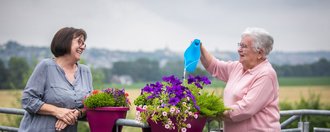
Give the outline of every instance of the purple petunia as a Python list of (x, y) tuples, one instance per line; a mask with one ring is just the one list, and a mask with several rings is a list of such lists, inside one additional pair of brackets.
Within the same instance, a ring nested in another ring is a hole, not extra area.
[(173, 106), (177, 105), (180, 101), (180, 99), (175, 97), (174, 98), (170, 98), (169, 102), (167, 102)]
[(167, 77), (166, 76), (162, 78), (162, 80), (169, 83), (173, 85), (180, 85), (183, 83), (180, 81), (181, 80), (177, 78), (173, 75)]
[[(195, 97), (189, 89), (189, 88), (183, 85), (182, 81), (178, 78), (173, 75), (169, 76), (165, 76), (161, 79), (165, 82), (161, 83), (162, 82), (157, 82), (153, 84), (148, 84), (141, 90), (141, 94), (146, 93), (150, 93), (150, 95), (146, 98), (149, 99), (160, 98), (162, 94), (164, 94), (168, 96), (168, 102), (162, 102), (160, 107), (162, 107), (162, 108), (166, 107), (166, 103), (170, 105), (175, 106), (179, 103), (184, 99), (189, 98), (188, 102), (192, 101), (194, 105), (194, 107), (198, 110), (200, 110), (199, 106), (197, 105)], [(203, 85), (207, 85), (212, 83), (211, 82), (206, 76), (195, 76), (189, 75), (187, 81), (188, 84), (192, 84), (201, 89), (203, 88)]]

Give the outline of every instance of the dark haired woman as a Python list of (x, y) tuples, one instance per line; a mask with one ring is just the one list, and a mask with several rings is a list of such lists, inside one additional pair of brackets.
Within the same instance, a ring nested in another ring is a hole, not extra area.
[(86, 48), (85, 39), (86, 41), (87, 35), (83, 29), (78, 29), (70, 27), (66, 27), (61, 29), (55, 34), (51, 43), (51, 51), (55, 57), (43, 60), (37, 65), (29, 79), (23, 92), (22, 99), (22, 106), (26, 111), (20, 125), (19, 132), (43, 132), (66, 131), (74, 132), (77, 131), (77, 119), (82, 117), (84, 115), (82, 99), (92, 91), (92, 77), (90, 69), (86, 65), (78, 64), (81, 55)]

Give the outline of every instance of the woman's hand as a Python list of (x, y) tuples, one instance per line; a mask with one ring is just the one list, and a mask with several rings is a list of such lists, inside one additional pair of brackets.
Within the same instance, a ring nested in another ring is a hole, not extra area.
[(79, 116), (82, 115), (81, 111), (82, 113), (81, 109), (80, 111), (77, 109), (75, 109), (74, 114), (76, 118), (77, 116), (77, 119), (81, 117)]
[(230, 117), (230, 113), (229, 112), (233, 111), (231, 110), (226, 110), (226, 112), (225, 110), (223, 114), (224, 116), (224, 120), (227, 121), (231, 121)]
[(55, 127), (56, 131), (61, 131), (67, 127), (68, 125), (72, 125), (76, 123), (80, 113), (79, 111), (75, 109), (73, 112), (74, 117), (76, 117), (76, 119), (74, 123), (72, 124), (68, 124), (64, 121), (60, 119), (57, 120), (55, 124)]
[(70, 125), (71, 125), (75, 124), (76, 120), (77, 122), (78, 116), (77, 112), (74, 112), (78, 110), (73, 109), (61, 108), (57, 108), (56, 113), (55, 115), (57, 119), (61, 120), (67, 124)]
[(57, 131), (61, 131), (67, 127), (69, 125), (67, 124), (63, 121), (61, 120), (57, 120), (55, 124), (55, 130)]
[(73, 109), (61, 108), (51, 104), (44, 103), (41, 107), (38, 112), (38, 114), (49, 115), (55, 116), (56, 118), (61, 120), (65, 122), (66, 124), (71, 125), (75, 124), (75, 123), (78, 118), (77, 114), (75, 114), (73, 113), (77, 110), (75, 109)]

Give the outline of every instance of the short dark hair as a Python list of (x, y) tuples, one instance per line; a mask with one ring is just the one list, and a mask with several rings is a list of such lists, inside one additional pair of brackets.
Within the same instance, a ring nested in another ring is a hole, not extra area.
[(77, 37), (83, 35), (85, 40), (87, 39), (87, 35), (85, 31), (82, 29), (78, 29), (71, 27), (65, 27), (57, 31), (52, 40), (51, 45), (51, 51), (55, 57), (64, 56), (62, 55), (69, 54), (71, 51), (72, 40)]

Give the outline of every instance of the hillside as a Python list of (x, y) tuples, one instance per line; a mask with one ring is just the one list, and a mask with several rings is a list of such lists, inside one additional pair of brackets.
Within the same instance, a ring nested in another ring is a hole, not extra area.
[[(130, 61), (135, 60), (139, 58), (147, 58), (153, 60), (158, 60), (162, 64), (168, 61), (183, 61), (183, 53), (178, 53), (171, 51), (168, 49), (162, 49), (151, 52), (138, 51), (138, 52), (125, 51), (121, 51), (102, 49), (91, 48), (86, 50), (82, 57), (88, 64), (94, 67), (103, 67), (110, 68), (114, 62), (121, 61)], [(23, 46), (23, 45), (13, 41), (8, 42), (0, 45), (0, 59), (6, 62), (13, 56), (25, 57), (28, 61), (30, 63), (46, 58), (52, 57), (49, 47), (45, 47)], [(288, 65), (307, 64), (312, 63), (317, 61), (321, 58), (325, 58), (330, 61), (330, 51), (306, 52), (280, 52), (274, 51), (268, 57), (270, 62), (277, 65)], [(236, 52), (213, 51), (212, 54), (221, 59), (226, 60), (237, 60), (238, 56)]]

